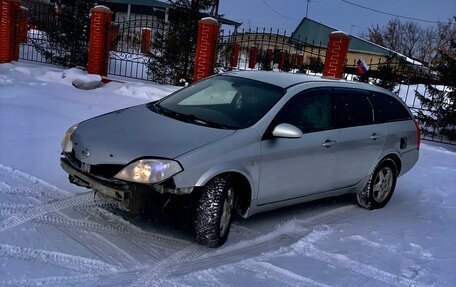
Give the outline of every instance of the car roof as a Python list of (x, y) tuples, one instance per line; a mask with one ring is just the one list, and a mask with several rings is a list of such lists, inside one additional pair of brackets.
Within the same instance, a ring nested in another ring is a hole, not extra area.
[(342, 83), (346, 83), (347, 87), (351, 87), (386, 93), (391, 95), (391, 93), (384, 89), (376, 86), (365, 83), (352, 81), (341, 79), (327, 78), (320, 76), (316, 76), (294, 73), (281, 72), (263, 71), (232, 71), (230, 72), (223, 73), (224, 75), (240, 77), (259, 81), (269, 83), (282, 88), (288, 88), (295, 85), (303, 83), (312, 82)]

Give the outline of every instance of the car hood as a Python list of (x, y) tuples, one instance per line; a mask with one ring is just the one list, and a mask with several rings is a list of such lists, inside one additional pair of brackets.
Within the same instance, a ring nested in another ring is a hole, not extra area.
[(71, 137), (76, 157), (83, 162), (90, 164), (126, 164), (136, 159), (146, 157), (173, 158), (232, 134), (236, 131), (206, 127), (184, 122), (158, 114), (152, 111), (145, 105), (140, 105), (99, 116), (80, 123)]

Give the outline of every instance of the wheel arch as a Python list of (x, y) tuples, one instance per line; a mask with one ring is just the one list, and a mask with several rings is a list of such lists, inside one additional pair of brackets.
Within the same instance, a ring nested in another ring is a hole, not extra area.
[(402, 165), (401, 160), (398, 154), (394, 152), (390, 152), (383, 156), (379, 162), (379, 163), (386, 160), (391, 160), (395, 166), (396, 168), (397, 175), (399, 175), (401, 171), (402, 167)]
[(209, 171), (200, 178), (195, 185), (195, 187), (201, 187), (203, 186), (212, 179), (219, 176), (230, 176), (235, 186), (236, 194), (236, 209), (241, 216), (245, 218), (248, 216), (249, 211), (252, 200), (252, 196), (254, 188), (253, 180), (249, 173), (245, 171), (238, 169), (224, 169), (222, 170), (217, 170)]

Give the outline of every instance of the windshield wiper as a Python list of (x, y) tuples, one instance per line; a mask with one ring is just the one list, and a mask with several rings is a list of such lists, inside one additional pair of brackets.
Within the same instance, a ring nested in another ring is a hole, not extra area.
[(195, 123), (193, 124), (201, 125), (209, 127), (224, 129), (236, 129), (236, 128), (229, 126), (212, 122), (199, 118), (192, 114), (187, 114), (181, 113), (174, 111), (172, 111), (163, 107), (162, 107), (158, 102), (153, 104), (149, 105), (149, 108), (153, 108), (153, 110), (160, 114), (162, 114), (181, 121)]
[(208, 121), (204, 119), (199, 118), (192, 114), (187, 114), (175, 112), (172, 113), (175, 113), (177, 118), (183, 121), (188, 122), (194, 123), (199, 125), (203, 125), (209, 127), (223, 129), (235, 129), (235, 128), (221, 124)]
[(171, 117), (176, 118), (175, 113), (176, 112), (174, 112), (162, 107), (157, 101), (156, 103), (148, 105), (149, 109), (152, 109), (159, 114), (166, 115)]

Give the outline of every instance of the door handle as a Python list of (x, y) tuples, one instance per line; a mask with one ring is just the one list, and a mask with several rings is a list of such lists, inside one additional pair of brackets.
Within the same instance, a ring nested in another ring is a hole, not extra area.
[(322, 144), (323, 147), (329, 148), (335, 145), (336, 143), (336, 141), (332, 141), (328, 139), (329, 140), (327, 140), (323, 143)]
[(371, 140), (375, 140), (374, 141), (378, 139), (380, 139), (383, 137), (381, 135), (374, 133), (369, 137)]

